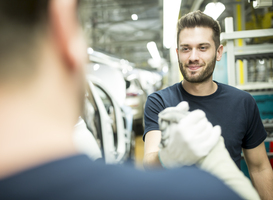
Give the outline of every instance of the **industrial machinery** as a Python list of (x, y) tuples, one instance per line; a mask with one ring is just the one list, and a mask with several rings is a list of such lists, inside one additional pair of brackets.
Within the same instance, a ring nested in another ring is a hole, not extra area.
[[(257, 38), (273, 36), (273, 28), (257, 30), (237, 31), (233, 31), (233, 20), (231, 17), (225, 19), (225, 28), (226, 32), (221, 33), (221, 43), (224, 44), (224, 52), (222, 60), (216, 66), (214, 77), (215, 80), (228, 84), (242, 90), (249, 92), (253, 97), (255, 99), (260, 112), (261, 119), (268, 134), (265, 144), (269, 158), (273, 158), (273, 65), (272, 61), (273, 57), (273, 44), (271, 43), (246, 45), (245, 42), (241, 45), (235, 46), (235, 40), (240, 40), (250, 38)], [(243, 162), (241, 163), (242, 171), (245, 171), (247, 165)], [(273, 167), (273, 159), (270, 159), (272, 165)]]

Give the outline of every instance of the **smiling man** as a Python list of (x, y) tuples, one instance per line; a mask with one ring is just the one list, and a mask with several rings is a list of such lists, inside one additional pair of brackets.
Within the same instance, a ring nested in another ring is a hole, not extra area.
[(213, 125), (220, 125), (222, 129), (222, 136), (224, 137), (226, 147), (235, 163), (240, 168), (241, 153), (242, 149), (247, 163), (251, 178), (260, 195), (264, 199), (271, 199), (273, 188), (273, 176), (272, 169), (268, 160), (263, 142), (267, 135), (264, 128), (259, 115), (259, 111), (255, 102), (251, 95), (230, 86), (213, 81), (212, 76), (215, 67), (216, 61), (220, 61), (223, 51), (223, 45), (220, 44), (220, 28), (219, 23), (208, 16), (199, 11), (195, 11), (184, 16), (178, 21), (177, 28), (177, 53), (180, 70), (184, 78), (183, 81), (160, 91), (154, 93), (149, 96), (145, 108), (145, 129), (143, 137), (145, 143), (144, 164), (145, 168), (151, 168), (162, 167), (158, 155), (161, 134), (158, 123), (158, 114), (167, 107), (172, 107), (176, 106), (183, 101), (187, 101), (191, 110), (201, 109), (205, 112), (208, 119)]

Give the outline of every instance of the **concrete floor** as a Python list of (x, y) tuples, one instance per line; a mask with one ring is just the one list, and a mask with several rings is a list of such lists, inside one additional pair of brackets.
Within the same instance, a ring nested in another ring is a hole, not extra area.
[(142, 163), (144, 155), (144, 143), (142, 139), (143, 134), (144, 130), (143, 125), (140, 123), (138, 123), (133, 126), (134, 133), (135, 131), (135, 165), (137, 169), (144, 169)]

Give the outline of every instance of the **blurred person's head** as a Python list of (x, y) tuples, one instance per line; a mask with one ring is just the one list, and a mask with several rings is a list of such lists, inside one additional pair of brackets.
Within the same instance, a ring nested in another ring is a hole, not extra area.
[(179, 66), (181, 72), (185, 80), (192, 83), (202, 83), (212, 79), (212, 75), (215, 67), (216, 61), (220, 60), (222, 55), (223, 47), (220, 43), (220, 35), (221, 29), (219, 23), (215, 20), (209, 16), (205, 14), (200, 11), (196, 11), (187, 14), (180, 18), (177, 24), (177, 51)]
[[(5, 90), (11, 92), (17, 90), (23, 91), (31, 87), (38, 86), (34, 90), (44, 90), (44, 98), (49, 98), (50, 92), (52, 92), (51, 96), (55, 95), (56, 102), (67, 101), (72, 101), (80, 103), (84, 93), (83, 85), (84, 81), (83, 71), (83, 67), (85, 60), (85, 54), (86, 48), (77, 17), (77, 0), (26, 0), (22, 1), (14, 0), (0, 1), (0, 88), (10, 88)], [(60, 99), (65, 96), (69, 99)]]
[(72, 136), (73, 130), (81, 111), (85, 92), (85, 87), (84, 65), (87, 59), (85, 41), (78, 20), (78, 0), (1, 0), (0, 5), (0, 117), (0, 164), (0, 178), (46, 161), (77, 153), (76, 152)]

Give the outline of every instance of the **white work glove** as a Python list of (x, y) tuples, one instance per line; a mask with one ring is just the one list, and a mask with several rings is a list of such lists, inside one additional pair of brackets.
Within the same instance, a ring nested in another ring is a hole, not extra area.
[(217, 143), (209, 153), (208, 155), (197, 162), (196, 165), (202, 169), (208, 172), (217, 177), (237, 193), (244, 199), (251, 200), (259, 200), (260, 198), (257, 192), (253, 186), (250, 181), (238, 168), (230, 156), (230, 155), (225, 147), (224, 138), (221, 136)]
[(161, 163), (163, 167), (167, 168), (171, 168), (180, 167), (186, 165), (192, 165), (194, 164), (203, 157), (207, 155), (209, 152), (215, 145), (218, 141), (221, 133), (221, 130), (219, 126), (213, 127), (206, 117), (204, 112), (200, 110), (196, 110), (192, 112), (188, 112), (189, 107), (187, 102), (182, 102), (175, 107), (166, 109), (159, 114), (159, 126), (161, 130), (162, 134), (161, 143), (159, 146), (159, 158)]
[(165, 109), (158, 114), (159, 120), (158, 118), (159, 127), (161, 131), (161, 141), (160, 146), (161, 148), (165, 146), (166, 146), (166, 142), (168, 142), (169, 134), (171, 132), (166, 129), (171, 127), (169, 126), (173, 123), (178, 123), (181, 119), (187, 115), (188, 115), (189, 106), (187, 102), (185, 101), (184, 101), (180, 103), (175, 107), (169, 107)]

